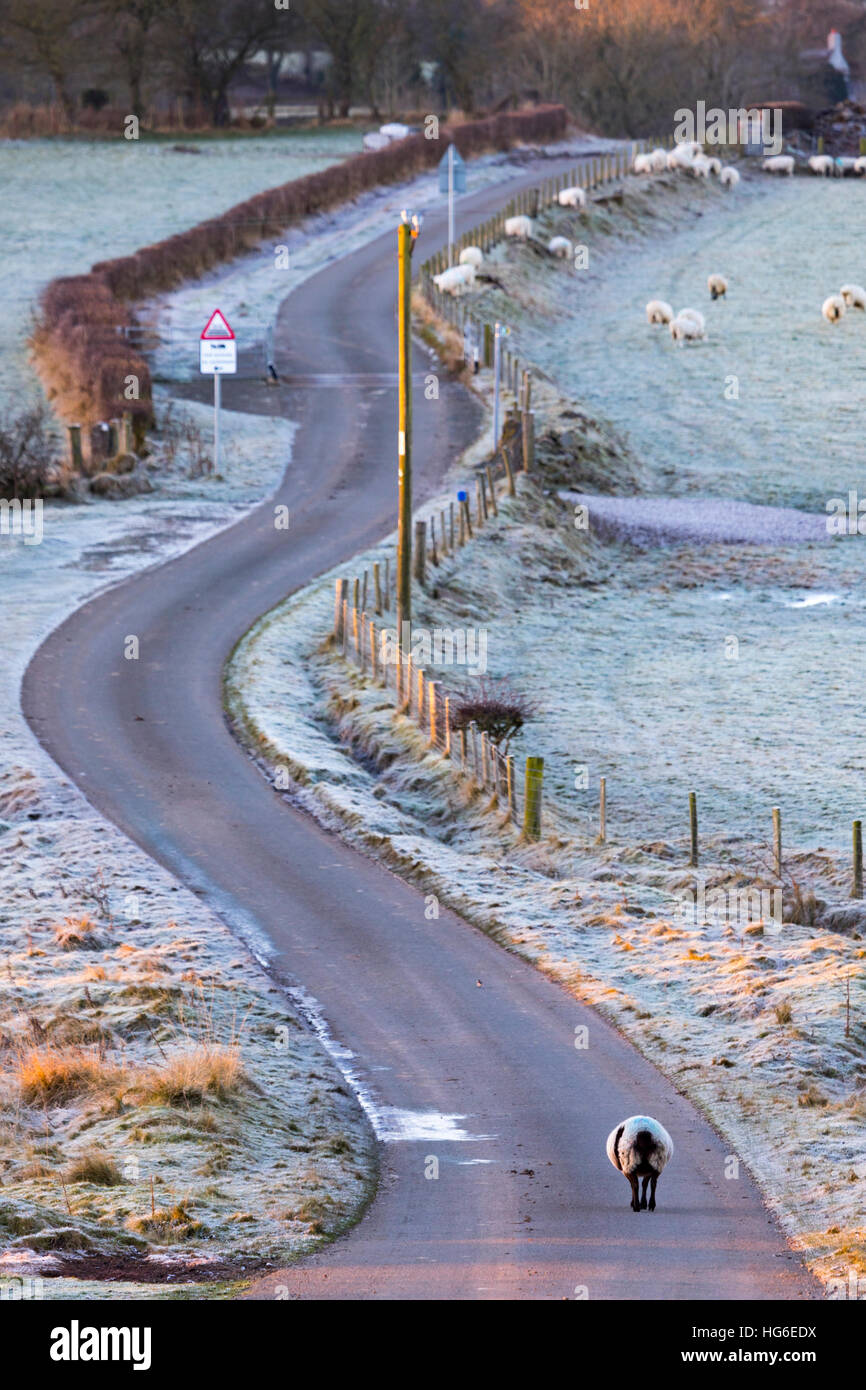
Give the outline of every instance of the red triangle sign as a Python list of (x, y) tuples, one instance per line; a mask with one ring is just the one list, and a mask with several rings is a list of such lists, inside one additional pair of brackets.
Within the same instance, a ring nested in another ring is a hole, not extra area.
[(201, 335), (201, 339), (234, 339), (235, 335), (221, 311), (217, 309), (212, 314)]

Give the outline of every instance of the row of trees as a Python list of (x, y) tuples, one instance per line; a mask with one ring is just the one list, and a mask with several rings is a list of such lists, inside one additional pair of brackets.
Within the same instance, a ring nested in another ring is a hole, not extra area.
[(752, 96), (793, 96), (799, 51), (840, 15), (849, 56), (866, 47), (866, 0), (825, 0), (817, 17), (811, 0), (185, 0), (0, 0), (0, 61), (8, 91), (44, 92), (46, 84), (71, 117), (85, 87), (106, 87), (114, 102), (141, 116), (147, 103), (177, 99), (221, 125), (229, 118), (229, 93), (254, 57), (267, 76), (271, 104), (288, 54), (327, 55), (307, 68), (328, 114), (348, 115), (351, 106), (361, 104), (377, 115), (398, 110), (455, 107), (471, 112), (529, 97), (565, 102), (579, 119), (613, 133), (634, 135), (670, 126), (674, 109), (701, 100), (728, 107)]

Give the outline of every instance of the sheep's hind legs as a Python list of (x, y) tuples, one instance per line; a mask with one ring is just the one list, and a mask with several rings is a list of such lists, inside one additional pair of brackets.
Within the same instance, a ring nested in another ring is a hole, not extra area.
[(641, 1210), (647, 1209), (647, 1188), (650, 1180), (649, 1175), (643, 1177), (640, 1205)]
[(639, 1195), (639, 1184), (637, 1176), (633, 1173), (628, 1175), (631, 1186), (632, 1194), (631, 1209), (636, 1212), (640, 1210)]
[(650, 1199), (648, 1205), (648, 1210), (653, 1212), (656, 1208), (656, 1203), (655, 1198), (656, 1186), (658, 1178), (658, 1174), (653, 1174), (650, 1180)]

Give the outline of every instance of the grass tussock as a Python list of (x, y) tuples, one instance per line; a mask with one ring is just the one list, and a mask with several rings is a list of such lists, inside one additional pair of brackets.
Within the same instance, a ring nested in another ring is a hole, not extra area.
[(208, 1097), (224, 1100), (237, 1093), (246, 1077), (237, 1048), (212, 1044), (200, 1044), (170, 1058), (159, 1068), (152, 1071), (148, 1078), (146, 1090), (150, 1099), (170, 1105), (202, 1103)]
[(97, 1150), (91, 1150), (76, 1159), (65, 1174), (67, 1183), (90, 1183), (101, 1186), (117, 1186), (124, 1182), (123, 1175), (113, 1160)]
[(102, 1052), (77, 1046), (55, 1047), (44, 1045), (23, 1051), (18, 1057), (15, 1072), (21, 1097), (25, 1103), (62, 1104), (85, 1094), (113, 1089), (123, 1084), (126, 1078), (123, 1069), (107, 1061)]
[(63, 924), (56, 927), (54, 932), (56, 944), (63, 950), (80, 949), (103, 949), (104, 943), (96, 923), (86, 915), (78, 918), (72, 917), (65, 918)]

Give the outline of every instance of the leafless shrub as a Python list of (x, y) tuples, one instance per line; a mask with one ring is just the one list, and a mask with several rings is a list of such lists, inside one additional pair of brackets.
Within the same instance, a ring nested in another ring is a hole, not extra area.
[(32, 499), (57, 490), (61, 479), (62, 467), (55, 459), (55, 443), (49, 427), (48, 413), (44, 407), (36, 406), (17, 414), (0, 417), (0, 497), (10, 500), (26, 498)]
[(498, 680), (481, 676), (472, 689), (466, 692), (454, 703), (451, 713), (451, 725), (454, 730), (466, 729), (474, 722), (479, 731), (486, 733), (504, 752), (513, 736), (537, 713), (537, 704), (522, 692), (513, 687), (507, 679)]

